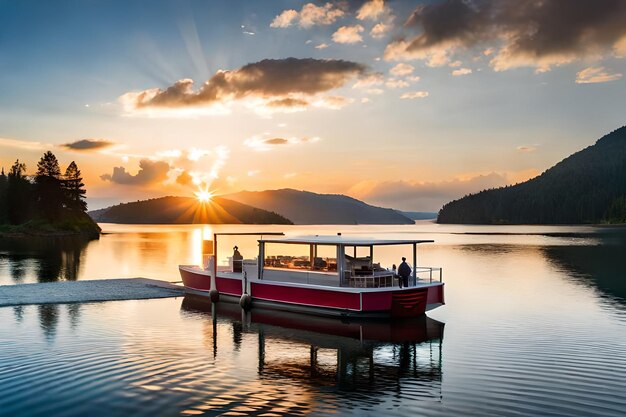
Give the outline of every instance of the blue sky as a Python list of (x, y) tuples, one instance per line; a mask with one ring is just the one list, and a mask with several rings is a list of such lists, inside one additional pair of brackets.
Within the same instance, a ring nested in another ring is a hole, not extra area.
[[(19, 157), (32, 169), (41, 153), (50, 147), (64, 164), (75, 159), (85, 174), (92, 209), (109, 202), (171, 194), (190, 195), (200, 186), (220, 192), (288, 187), (321, 192), (346, 193), (373, 203), (410, 210), (437, 210), (446, 200), (487, 187), (512, 183), (529, 178), (624, 123), (626, 32), (626, 6), (608, 0), (561, 3), (563, 10), (530, 7), (528, 1), (504, 2), (504, 11), (493, 12), (490, 1), (411, 1), (373, 2), (370, 17), (358, 18), (365, 2), (233, 1), (0, 1), (0, 163), (5, 167)], [(243, 91), (235, 84), (220, 92), (220, 114), (215, 114), (215, 102), (190, 106), (182, 102), (130, 101), (129, 94), (168, 89), (179, 80), (192, 79), (194, 94), (222, 69), (235, 73), (246, 65), (270, 59), (287, 69), (289, 57), (325, 62), (312, 77), (339, 77), (333, 87), (303, 94), (300, 84), (281, 95), (264, 87)], [(527, 28), (539, 28), (535, 37), (516, 43), (498, 31), (503, 27), (519, 35)], [(322, 73), (340, 59), (367, 69)], [(62, 146), (84, 139), (107, 144), (88, 150)], [(287, 99), (307, 102), (299, 107), (273, 107), (269, 101)], [(144, 168), (156, 173), (153, 179), (129, 180)], [(280, 27), (276, 19), (291, 10), (298, 16)], [(595, 39), (582, 38), (574, 29), (578, 27), (598, 34)], [(303, 19), (305, 7), (320, 14), (309, 24)], [(378, 37), (372, 34), (377, 23), (388, 29)], [(191, 174), (193, 184), (177, 181), (183, 173)], [(355, 84), (372, 76), (372, 85), (354, 88)], [(414, 38), (423, 43), (418, 49), (405, 48)], [(337, 35), (344, 27), (352, 31), (343, 39)], [(598, 11), (599, 21), (587, 17)]]

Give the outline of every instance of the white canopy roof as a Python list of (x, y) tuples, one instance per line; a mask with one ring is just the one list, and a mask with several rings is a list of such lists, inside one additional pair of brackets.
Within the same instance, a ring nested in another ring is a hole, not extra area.
[(352, 246), (369, 246), (392, 245), (431, 243), (435, 240), (399, 239), (381, 239), (365, 238), (345, 237), (341, 235), (315, 235), (313, 236), (287, 237), (283, 238), (261, 239), (258, 242), (269, 243), (280, 243), (303, 244), (337, 245)]

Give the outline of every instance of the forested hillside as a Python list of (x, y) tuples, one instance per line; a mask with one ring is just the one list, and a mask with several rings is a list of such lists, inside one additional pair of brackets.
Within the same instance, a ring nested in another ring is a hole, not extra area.
[(291, 189), (281, 189), (252, 192), (248, 190), (225, 196), (229, 199), (278, 213), (288, 218), (296, 224), (414, 224), (413, 220), (402, 214), (392, 209), (377, 207), (344, 195), (330, 194), (321, 194)]
[(570, 156), (535, 178), (517, 185), (483, 191), (476, 194), (472, 194), (446, 204), (440, 211), (438, 217), (438, 223), (491, 224), (570, 224), (593, 223), (626, 223), (626, 127), (622, 127), (603, 137), (594, 144)]

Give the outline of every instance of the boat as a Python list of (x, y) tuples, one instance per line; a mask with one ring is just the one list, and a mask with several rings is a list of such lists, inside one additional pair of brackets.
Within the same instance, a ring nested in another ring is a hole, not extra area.
[[(252, 235), (248, 233), (214, 233), (212, 241), (207, 242), (207, 255), (203, 266), (191, 265), (178, 265), (186, 293), (208, 296), (212, 302), (238, 302), (246, 310), (253, 308), (268, 308), (324, 316), (375, 318), (391, 317), (396, 318), (422, 316), (427, 311), (444, 304), (444, 287), (441, 268), (417, 266), (417, 246), (434, 240), (396, 239), (375, 239), (337, 235), (290, 237), (275, 233), (253, 233), (262, 237), (258, 241), (258, 256), (254, 259), (242, 259), (236, 246), (228, 265), (218, 265), (217, 259), (218, 237), (225, 235)], [(412, 273), (407, 282), (403, 282), (394, 266), (385, 268), (373, 260), (375, 247), (409, 245), (412, 249)]]

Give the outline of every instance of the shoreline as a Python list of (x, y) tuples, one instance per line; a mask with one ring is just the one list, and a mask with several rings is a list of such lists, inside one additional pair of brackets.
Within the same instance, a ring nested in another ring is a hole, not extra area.
[(112, 278), (114, 279), (66, 281), (4, 285), (0, 285), (0, 308), (27, 305), (82, 303), (135, 300), (162, 298), (179, 297), (184, 295), (184, 288), (166, 281), (144, 278)]
[(92, 240), (99, 239), (101, 232), (83, 231), (78, 232), (74, 231), (66, 231), (58, 230), (54, 231), (34, 230), (18, 230), (14, 231), (10, 230), (5, 231), (0, 229), (0, 239), (17, 239), (40, 238), (54, 238), (77, 237), (83, 237)]

